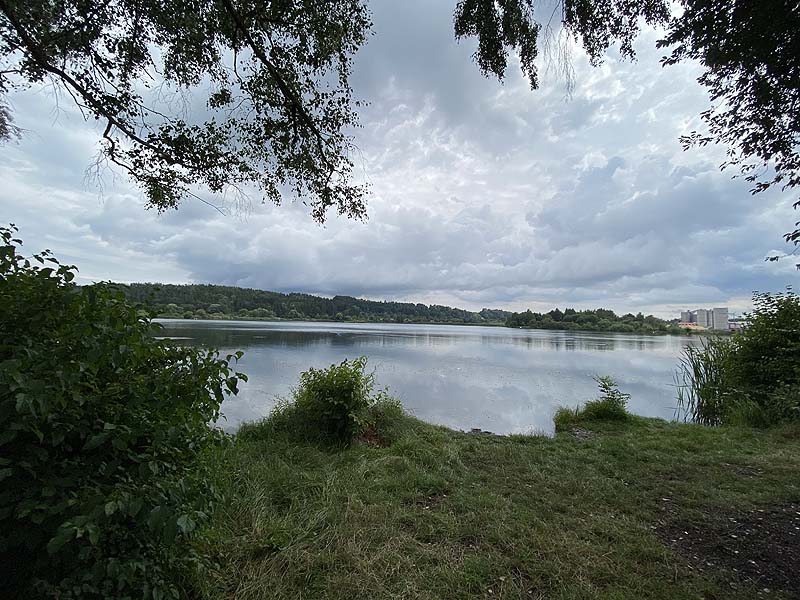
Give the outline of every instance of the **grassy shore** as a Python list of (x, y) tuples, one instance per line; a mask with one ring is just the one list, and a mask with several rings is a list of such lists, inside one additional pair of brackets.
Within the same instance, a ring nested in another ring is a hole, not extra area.
[(348, 449), (333, 449), (296, 439), (272, 420), (245, 427), (220, 459), (220, 485), (231, 498), (214, 519), (212, 549), (220, 567), (199, 582), (207, 598), (339, 598), (344, 599), (405, 598), (788, 598), (800, 595), (794, 575), (800, 520), (800, 427), (763, 430), (701, 427), (633, 417), (619, 424), (589, 421), (554, 438), (461, 433), (419, 422), (391, 406), (377, 409), (375, 429)]

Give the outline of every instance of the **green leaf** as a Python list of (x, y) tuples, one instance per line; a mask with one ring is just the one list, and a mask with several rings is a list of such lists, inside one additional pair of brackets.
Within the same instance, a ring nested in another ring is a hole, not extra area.
[(89, 541), (93, 545), (97, 545), (99, 541), (100, 537), (100, 529), (96, 526), (92, 525), (87, 528)]
[(61, 548), (71, 540), (73, 536), (73, 530), (69, 528), (60, 528), (55, 535), (47, 544), (47, 552), (52, 555), (58, 553)]
[(152, 509), (148, 517), (147, 522), (151, 530), (155, 531), (161, 528), (172, 515), (172, 511), (167, 507), (163, 506), (157, 506)]
[(105, 443), (109, 439), (110, 435), (109, 433), (99, 433), (89, 438), (82, 450), (86, 451), (92, 450)]

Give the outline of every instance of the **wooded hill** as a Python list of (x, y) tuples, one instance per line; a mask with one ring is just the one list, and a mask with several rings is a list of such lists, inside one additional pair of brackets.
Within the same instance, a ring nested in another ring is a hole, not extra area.
[(512, 313), (501, 310), (483, 309), (479, 313), (440, 305), (366, 300), (347, 296), (336, 296), (329, 298), (300, 293), (288, 294), (240, 287), (198, 284), (183, 285), (148, 283), (135, 283), (118, 285), (129, 300), (151, 306), (161, 318), (191, 318), (293, 319), (414, 323), (495, 324), (503, 324)]

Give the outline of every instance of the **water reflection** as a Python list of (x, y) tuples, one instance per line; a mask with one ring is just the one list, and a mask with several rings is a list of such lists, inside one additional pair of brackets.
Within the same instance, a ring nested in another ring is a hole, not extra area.
[(158, 320), (166, 327), (163, 337), (196, 339), (200, 343), (219, 347), (237, 345), (242, 348), (259, 345), (266, 339), (271, 345), (290, 346), (304, 346), (319, 343), (342, 346), (356, 345), (409, 346), (450, 346), (467, 342), (480, 343), (523, 345), (529, 348), (543, 348), (568, 351), (581, 350), (642, 350), (661, 347), (667, 338), (608, 333), (592, 333), (510, 329), (497, 327), (416, 325), (387, 325), (290, 322), (261, 323), (235, 321)]
[(264, 323), (225, 321), (174, 321), (162, 321), (165, 329), (158, 335), (186, 339), (182, 342), (216, 347), (225, 352), (241, 349), (246, 353), (239, 366), (251, 378), (238, 397), (224, 404), (228, 429), (268, 413), (277, 396), (286, 395), (301, 372), (311, 366), (320, 367), (366, 354), (381, 386), (386, 384), (411, 412), (426, 420), (461, 429), (477, 427), (501, 433), (552, 430), (552, 415), (558, 405), (575, 405), (596, 395), (592, 374), (609, 374), (619, 381), (624, 390), (632, 393), (631, 409), (641, 415), (671, 417), (675, 401), (671, 378), (680, 351), (691, 339), (680, 337), (522, 330), (492, 327), (315, 323), (296, 322)]

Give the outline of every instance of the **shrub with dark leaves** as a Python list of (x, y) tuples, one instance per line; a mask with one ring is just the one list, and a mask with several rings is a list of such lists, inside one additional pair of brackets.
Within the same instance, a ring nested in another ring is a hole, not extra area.
[(206, 563), (196, 544), (218, 495), (212, 484), (206, 455), (226, 437), (212, 426), (225, 394), (236, 393), (240, 375), (230, 365), (240, 355), (221, 358), (214, 352), (188, 348), (155, 338), (147, 311), (127, 303), (121, 294), (105, 284), (82, 287), (73, 284), (75, 268), (59, 264), (48, 252), (26, 258), (20, 254), (21, 241), (13, 238), (16, 228), (0, 228), (0, 514), (0, 557), (3, 573), (0, 595), (23, 597), (167, 599), (187, 596), (187, 574)]

